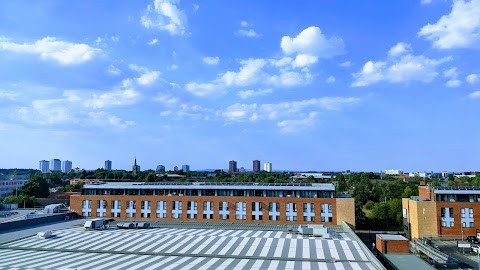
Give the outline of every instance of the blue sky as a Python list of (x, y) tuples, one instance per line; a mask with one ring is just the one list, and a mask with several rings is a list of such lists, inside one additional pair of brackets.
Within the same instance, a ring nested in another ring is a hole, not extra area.
[(93, 169), (103, 166), (104, 160), (111, 159), (115, 169), (130, 169), (135, 155), (143, 170), (163, 163), (168, 169), (190, 163), (191, 169), (227, 168), (229, 160), (238, 160), (238, 165), (250, 169), (254, 159), (273, 163), (273, 169), (379, 171), (385, 169), (403, 169), (407, 171), (480, 170), (480, 62), (480, 0), (309, 1), (224, 1), (149, 0), (143, 1), (0, 1), (0, 168), (38, 168), (38, 160), (58, 158), (73, 161), (73, 167)]

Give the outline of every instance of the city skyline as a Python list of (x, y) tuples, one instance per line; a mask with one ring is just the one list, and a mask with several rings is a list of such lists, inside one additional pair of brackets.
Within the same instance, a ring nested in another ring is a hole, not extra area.
[(239, 166), (250, 170), (253, 160), (269, 160), (277, 170), (378, 171), (390, 168), (401, 168), (406, 171), (480, 171), (480, 151), (478, 117), (480, 113), (480, 69), (478, 45), (480, 41), (480, 0), (436, 1), (393, 1), (374, 3), (343, 1), (282, 2), (275, 5), (256, 1), (190, 1), (148, 0), (120, 3), (110, 0), (100, 2), (90, 0), (74, 3), (56, 0), (45, 2), (3, 1), (0, 5), (3, 17), (0, 28), (0, 139), (3, 143), (0, 168), (38, 168), (38, 162), (46, 157), (72, 160), (75, 167), (90, 169), (102, 168), (104, 160), (113, 160), (113, 169), (130, 169), (135, 155), (144, 169), (155, 169), (159, 163), (169, 168), (189, 164), (194, 169), (224, 168), (227, 161), (236, 160)]

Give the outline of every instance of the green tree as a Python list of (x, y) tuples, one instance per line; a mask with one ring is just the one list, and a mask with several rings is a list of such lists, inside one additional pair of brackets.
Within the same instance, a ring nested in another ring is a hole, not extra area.
[(31, 176), (30, 180), (26, 182), (24, 186), (21, 187), (20, 192), (21, 195), (25, 195), (30, 197), (33, 196), (39, 198), (44, 198), (48, 197), (49, 193), (49, 186), (48, 182), (44, 179), (42, 175), (38, 174), (36, 174)]
[(149, 173), (145, 178), (144, 182), (155, 182), (156, 178), (156, 177), (155, 173)]
[(337, 184), (337, 192), (340, 193), (345, 192), (347, 189), (346, 181), (344, 175), (342, 174), (340, 174), (336, 176)]

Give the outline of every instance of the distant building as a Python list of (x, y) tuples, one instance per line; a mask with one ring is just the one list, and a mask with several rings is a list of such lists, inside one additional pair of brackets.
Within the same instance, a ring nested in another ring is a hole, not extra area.
[(272, 172), (272, 163), (268, 162), (267, 162), (265, 163), (264, 164), (264, 171), (268, 172)]
[(39, 170), (43, 173), (45, 173), (49, 171), (49, 161), (45, 160), (41, 160), (39, 163)]
[(188, 173), (190, 170), (190, 166), (188, 165), (182, 165), (182, 170), (184, 173)]
[(107, 171), (111, 171), (112, 169), (112, 161), (108, 160), (105, 161), (104, 169)]
[(229, 173), (232, 174), (236, 173), (237, 171), (237, 162), (233, 160), (229, 161)]
[(165, 166), (163, 165), (157, 165), (156, 171), (159, 172), (165, 172)]
[(244, 167), (240, 167), (239, 172), (241, 173), (245, 173), (246, 171)]
[(27, 175), (1, 175), (0, 173), (0, 200), (7, 196), (15, 194), (17, 190), (23, 186), (29, 179), (31, 175), (25, 174)]
[(140, 167), (141, 166), (137, 165), (136, 157), (134, 163), (132, 167), (132, 171), (133, 175), (136, 175), (139, 171), (140, 173)]
[(53, 159), (52, 161), (51, 159), (50, 166), (50, 170), (53, 171), (61, 171), (61, 160), (59, 159)]
[(174, 171), (178, 171), (178, 166), (174, 166)]
[(442, 171), (441, 176), (442, 174), (442, 178), (447, 178), (449, 174), (448, 171)]
[(71, 170), (72, 172), (72, 161), (66, 160), (67, 161), (63, 161), (62, 166), (62, 171), (66, 173), (70, 172)]
[(384, 173), (386, 175), (403, 175), (403, 170), (401, 169), (388, 169), (390, 170), (385, 170)]
[(253, 160), (253, 171), (254, 173), (258, 173), (260, 170), (260, 161), (258, 160)]

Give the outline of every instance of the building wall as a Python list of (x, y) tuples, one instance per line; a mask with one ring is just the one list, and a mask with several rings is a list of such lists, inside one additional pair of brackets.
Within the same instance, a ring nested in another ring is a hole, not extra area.
[[(405, 198), (402, 198), (402, 211), (406, 211), (407, 216), (404, 219), (404, 225), (408, 227), (407, 233), (407, 237), (411, 239), (416, 239), (421, 238), (425, 235), (426, 236), (438, 236), (439, 216), (437, 212), (436, 202), (432, 201), (417, 201)], [(425, 209), (425, 214), (423, 214), (423, 209)]]
[[(121, 200), (121, 216), (117, 219), (124, 220), (158, 220), (181, 221), (206, 221), (219, 222), (223, 221), (236, 222), (241, 222), (293, 224), (322, 224), (341, 225), (343, 220), (355, 226), (354, 203), (354, 199), (316, 198), (290, 198), (280, 197), (276, 198), (268, 197), (240, 197), (218, 196), (150, 196), (100, 195), (96, 196), (76, 195), (72, 195), (70, 199), (70, 206), (71, 210), (81, 215), (82, 213), (82, 200), (92, 200), (92, 217), (96, 217), (97, 200), (107, 200), (106, 214), (110, 217), (112, 200)], [(303, 203), (314, 203), (315, 219), (313, 222), (303, 221)], [(280, 220), (276, 221), (269, 220), (269, 202), (280, 203)], [(286, 203), (297, 203), (297, 221), (286, 221)], [(332, 204), (332, 222), (321, 222), (321, 204)], [(246, 220), (236, 220), (235, 215), (236, 215), (235, 202), (246, 202)], [(203, 219), (203, 202), (214, 202), (214, 212), (213, 219)], [(252, 220), (252, 202), (258, 202), (262, 203), (262, 220)], [(196, 201), (198, 206), (198, 212), (197, 219), (191, 219), (187, 217), (188, 201)], [(228, 202), (230, 218), (226, 221), (219, 218), (219, 202)], [(166, 201), (167, 211), (166, 218), (157, 218), (156, 213), (157, 201)], [(182, 218), (172, 218), (172, 201), (182, 201)], [(151, 201), (151, 218), (142, 218), (141, 213), (141, 207), (142, 201)], [(136, 201), (136, 217), (132, 218), (126, 218), (126, 209), (127, 201)]]
[[(457, 236), (459, 239), (462, 235), (462, 230), (463, 228), (463, 236), (476, 236), (476, 229), (480, 227), (480, 204), (473, 202), (436, 202), (436, 210), (437, 218), (436, 222), (439, 230), (437, 234), (444, 236)], [(474, 228), (467, 228), (469, 227), (462, 228), (461, 220), (461, 208), (472, 208), (473, 210)], [(454, 227), (441, 227), (441, 208), (453, 208)]]
[(377, 250), (383, 254), (385, 253), (385, 241), (387, 248), (386, 253), (409, 253), (409, 241), (407, 240), (389, 240), (381, 239), (379, 235), (377, 235), (376, 238), (376, 246)]
[(433, 201), (434, 199), (433, 191), (430, 187), (426, 186), (418, 186), (419, 196), (421, 196), (428, 200)]
[(355, 226), (355, 203), (353, 198), (338, 198), (337, 197), (335, 207), (336, 205), (336, 210), (331, 211), (336, 213), (336, 223), (338, 224), (342, 224), (342, 220), (353, 226)]
[(100, 183), (104, 182), (103, 180), (93, 179), (73, 179), (69, 181), (69, 184), (72, 185), (83, 183), (84, 184), (89, 184)]

